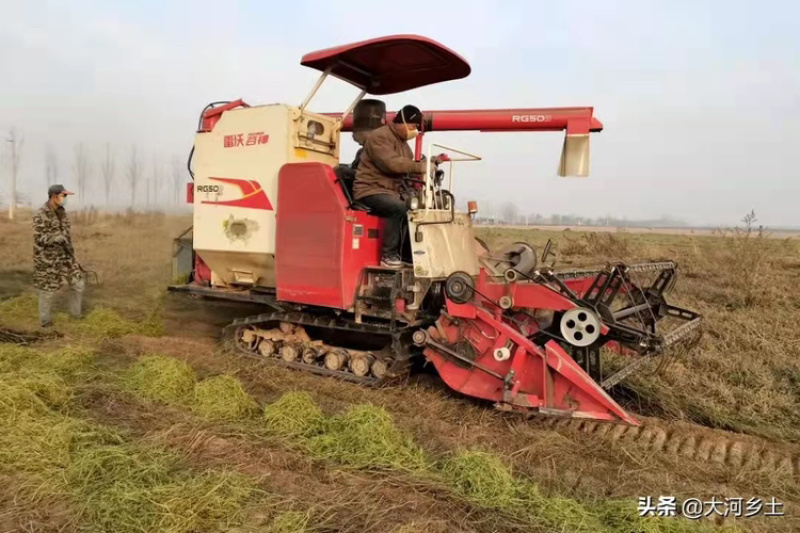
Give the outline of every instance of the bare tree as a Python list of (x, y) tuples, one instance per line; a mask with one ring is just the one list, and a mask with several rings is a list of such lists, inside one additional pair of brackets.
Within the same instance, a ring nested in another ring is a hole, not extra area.
[(54, 185), (58, 180), (58, 156), (52, 144), (48, 143), (46, 148), (45, 159), (46, 173), (47, 185), (50, 186)]
[(91, 170), (87, 152), (83, 143), (78, 143), (74, 149), (74, 165), (73, 172), (77, 182), (78, 196), (81, 205), (85, 205), (84, 193), (86, 189), (86, 186)]
[(512, 224), (516, 221), (518, 212), (517, 208), (515, 204), (511, 202), (508, 202), (503, 205), (502, 212), (502, 217), (505, 222)]
[[(147, 202), (149, 207), (158, 205), (159, 179), (159, 170), (160, 172), (158, 157), (154, 153), (152, 161), (152, 174), (148, 184), (147, 191), (148, 200)], [(152, 205), (151, 202), (151, 182), (152, 184)]]
[(182, 177), (182, 172), (180, 158), (177, 156), (173, 156), (172, 161), (172, 180), (174, 189), (175, 201), (176, 205), (180, 204)]
[(17, 180), (21, 159), (22, 151), (24, 144), (24, 136), (12, 128), (9, 133), (9, 137), (6, 141), (10, 144), (9, 155), (11, 170), (10, 199), (9, 214), (9, 218), (13, 219), (15, 214), (17, 201)]
[(104, 185), (106, 204), (110, 206), (110, 190), (113, 183), (116, 170), (115, 161), (115, 155), (113, 150), (109, 143), (107, 143), (104, 158), (102, 164), (101, 171)]
[(126, 174), (131, 190), (131, 208), (134, 208), (137, 187), (141, 178), (141, 165), (137, 148), (134, 144), (132, 147), (126, 170)]

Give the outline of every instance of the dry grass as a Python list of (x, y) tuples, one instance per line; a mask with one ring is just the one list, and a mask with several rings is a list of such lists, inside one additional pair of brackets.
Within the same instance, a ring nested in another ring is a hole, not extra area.
[(286, 511), (275, 517), (269, 529), (269, 533), (306, 533), (309, 529), (310, 516), (307, 512), (293, 511)]
[(795, 289), (797, 276), (800, 272), (800, 239), (774, 239), (748, 214), (740, 228), (719, 229), (716, 236), (666, 235), (625, 233), (583, 234), (573, 231), (559, 232), (489, 229), (480, 229), (478, 233), (496, 248), (518, 240), (526, 240), (541, 249), (548, 238), (555, 242), (559, 254), (556, 267), (604, 263), (615, 260), (632, 261), (674, 259), (679, 265), (679, 281), (668, 302), (700, 312), (704, 317), (704, 336), (698, 346), (688, 353), (676, 352), (668, 363), (655, 374), (651, 370), (634, 376), (620, 387), (621, 398), (635, 411), (666, 418), (691, 421), (710, 426), (800, 442), (800, 344), (793, 332), (800, 315), (800, 297)]
[[(148, 398), (207, 415), (208, 424), (249, 424), (288, 441), (300, 441), (322, 461), (352, 471), (367, 463), (384, 474), (398, 468), (436, 472), (454, 492), (469, 500), (470, 487), (491, 487), (487, 494), (496, 494), (494, 509), (535, 520), (517, 501), (529, 501), (526, 508), (537, 509), (542, 531), (552, 530), (547, 513), (574, 527), (588, 516), (602, 524), (600, 531), (684, 531), (685, 521), (655, 523), (636, 520), (631, 508), (638, 494), (670, 493), (677, 478), (686, 497), (694, 482), (704, 494), (733, 495), (731, 487), (771, 487), (747, 483), (747, 473), (724, 475), (698, 462), (631, 457), (602, 448), (603, 443), (559, 442), (538, 446), (536, 441), (549, 442), (552, 433), (513, 429), (493, 413), (453, 395), (429, 388), (369, 391), (343, 383), (323, 383), (313, 393), (326, 412), (340, 413), (320, 418), (319, 404), (297, 397), (266, 403), (264, 397), (278, 398), (282, 392), (317, 386), (318, 380), (282, 370), (253, 373), (246, 379), (211, 378), (208, 394), (195, 395), (203, 381), (186, 397), (186, 385), (164, 384), (164, 397), (152, 393)], [(556, 266), (600, 264), (610, 260), (675, 259), (679, 264), (679, 283), (669, 302), (702, 312), (706, 319), (705, 336), (693, 352), (677, 355), (657, 374), (643, 372), (613, 392), (633, 412), (790, 441), (800, 441), (800, 347), (795, 334), (800, 305), (795, 286), (800, 267), (799, 240), (771, 238), (751, 221), (742, 229), (721, 231), (718, 236), (636, 234), (632, 233), (600, 234), (486, 228), (478, 232), (495, 249), (522, 239), (540, 248), (551, 237), (560, 251)], [(0, 373), (6, 374), (2, 386), (13, 392), (0, 401), (12, 431), (0, 436), (0, 463), (19, 466), (12, 475), (24, 477), (18, 493), (35, 494), (27, 510), (45, 500), (54, 510), (64, 505), (66, 520), (102, 521), (107, 493), (95, 488), (76, 489), (81, 483), (56, 487), (52, 495), (37, 491), (41, 473), (75, 459), (72, 452), (87, 447), (116, 461), (108, 447), (130, 457), (140, 457), (157, 472), (159, 460), (155, 455), (135, 455), (143, 448), (120, 435), (86, 425), (73, 414), (73, 384), (97, 375), (92, 365), (93, 351), (103, 339), (161, 335), (164, 287), (171, 282), (170, 266), (171, 239), (191, 223), (185, 218), (90, 214), (73, 223), (78, 256), (100, 273), (101, 285), (87, 289), (88, 319), (78, 323), (60, 313), (55, 328), (83, 347), (36, 350), (0, 345)], [(0, 244), (0, 326), (35, 330), (36, 302), (31, 290), (30, 223), (3, 222)], [(466, 476), (460, 485), (454, 481), (456, 451), (465, 442), (504, 451), (490, 456), (503, 459)], [(120, 469), (122, 478), (133, 477), (132, 485), (102, 485), (123, 495), (130, 486), (141, 487), (140, 497), (162, 484), (148, 485), (135, 467), (125, 462)], [(175, 466), (164, 478), (186, 488), (198, 477), (173, 457)], [(496, 466), (513, 463), (514, 496), (504, 508), (504, 475)], [(432, 531), (453, 529), (423, 516), (397, 523)], [(97, 514), (80, 515), (71, 503), (76, 495), (96, 503)], [(789, 531), (797, 529), (776, 520), (766, 524), (746, 523), (754, 531)], [(215, 357), (208, 349), (194, 347), (185, 355), (190, 362)], [(788, 480), (781, 493), (800, 502), (795, 480)], [(537, 455), (523, 451), (522, 435), (530, 435)], [(627, 498), (621, 502), (602, 498), (604, 485), (612, 486), (606, 492)], [(152, 339), (152, 353), (175, 339)], [(370, 401), (369, 413), (347, 408)], [(242, 362), (219, 363), (231, 370), (248, 366)], [(261, 420), (253, 397), (266, 406)], [(179, 335), (196, 324), (183, 321)], [(192, 526), (190, 522), (176, 522), (175, 530)], [(171, 521), (163, 522), (139, 522), (156, 528)], [(654, 476), (651, 471), (671, 469), (669, 474)], [(293, 418), (284, 413), (295, 411), (304, 415)], [(399, 442), (402, 452), (388, 451)], [(31, 360), (42, 367), (32, 373)], [(113, 351), (102, 356), (113, 361)]]

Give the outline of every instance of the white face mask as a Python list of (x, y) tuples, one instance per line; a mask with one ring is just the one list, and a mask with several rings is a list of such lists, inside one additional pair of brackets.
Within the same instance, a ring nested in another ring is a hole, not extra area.
[(406, 130), (406, 136), (407, 140), (411, 140), (418, 136), (418, 130), (416, 126), (413, 127), (413, 129), (406, 123), (404, 115), (401, 110), (401, 118), (404, 126)]

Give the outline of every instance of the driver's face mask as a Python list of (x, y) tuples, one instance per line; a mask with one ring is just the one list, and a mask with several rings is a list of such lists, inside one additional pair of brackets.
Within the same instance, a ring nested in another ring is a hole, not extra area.
[(407, 140), (411, 140), (418, 136), (418, 130), (416, 126), (410, 126), (406, 123), (404, 115), (401, 109), (401, 118), (406, 131), (406, 136)]

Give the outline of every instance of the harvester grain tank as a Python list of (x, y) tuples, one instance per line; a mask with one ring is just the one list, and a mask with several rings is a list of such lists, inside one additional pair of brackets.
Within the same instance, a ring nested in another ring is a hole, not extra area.
[[(189, 275), (190, 282), (170, 287), (171, 291), (264, 305), (264, 313), (236, 320), (225, 329), (224, 336), (240, 353), (294, 369), (374, 386), (405, 375), (416, 358), (433, 364), (442, 380), (456, 392), (492, 402), (501, 409), (638, 424), (636, 420), (608, 395), (607, 390), (663, 349), (696, 331), (701, 319), (696, 313), (667, 304), (664, 297), (674, 284), (677, 266), (670, 261), (632, 265), (612, 264), (598, 269), (554, 271), (524, 242), (494, 253), (475, 237), (472, 220), (477, 208), (473, 201), (466, 213), (456, 210), (451, 170), (481, 157), (427, 140), (432, 132), (467, 130), (490, 132), (565, 131), (565, 139), (558, 170), (560, 176), (588, 176), (590, 135), (603, 130), (591, 107), (523, 109), (425, 111), (422, 131), (416, 141), (416, 156), (446, 153), (445, 163), (431, 167), (425, 176), (403, 179), (410, 208), (404, 242), (406, 267), (394, 270), (379, 267), (384, 222), (352, 198), (352, 172), (338, 160), (342, 133), (352, 131), (358, 142), (373, 128), (392, 117), (378, 97), (468, 77), (472, 69), (461, 56), (433, 40), (413, 35), (398, 35), (369, 40), (307, 54), (300, 63), (321, 72), (320, 79), (300, 106), (281, 104), (251, 106), (240, 100), (211, 104), (202, 113), (189, 165), (193, 180), (188, 191), (194, 209), (189, 265), (175, 275)], [(336, 114), (310, 111), (311, 99), (328, 76), (348, 82), (360, 91), (345, 111)], [(614, 374), (604, 376), (602, 347), (631, 356), (630, 363)], [(647, 285), (634, 283), (633, 275), (650, 274), (655, 279)], [(667, 322), (683, 322), (664, 334), (662, 326)]]

